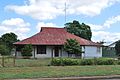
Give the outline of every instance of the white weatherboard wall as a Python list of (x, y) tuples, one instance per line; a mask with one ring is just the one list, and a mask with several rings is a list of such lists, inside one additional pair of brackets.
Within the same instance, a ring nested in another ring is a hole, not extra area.
[[(102, 57), (102, 48), (101, 47), (93, 46), (85, 46), (85, 52), (83, 56), (85, 58), (91, 58), (98, 57), (96, 58), (101, 57)], [(100, 50), (98, 52), (98, 47)]]
[[(102, 48), (101, 47), (93, 46), (82, 46), (82, 51), (86, 52), (82, 54), (82, 58), (91, 58), (98, 57), (102, 57)], [(34, 46), (34, 48), (32, 52), (33, 56), (30, 58), (34, 58), (34, 53), (35, 51), (35, 58), (51, 58), (52, 56), (52, 50), (54, 46), (46, 46), (46, 54), (37, 54), (37, 46)], [(68, 53), (63, 50), (63, 47), (62, 49), (62, 57), (68, 57)], [(17, 52), (16, 56), (18, 57), (16, 58), (21, 58), (22, 56), (21, 57), (21, 52)], [(60, 56), (61, 51), (59, 49), (59, 58)], [(98, 48), (100, 48), (100, 50), (98, 53)], [(54, 49), (53, 52), (54, 53)], [(54, 54), (53, 55), (54, 58)], [(73, 55), (72, 57), (74, 57)], [(35, 49), (36, 50), (34, 50), (34, 49)]]
[[(52, 46), (46, 46), (46, 54), (37, 54), (37, 46), (34, 46), (32, 53), (32, 57), (30, 58), (34, 58), (34, 53), (35, 51), (35, 58), (50, 58), (51, 56), (52, 51), (50, 50), (52, 50)], [(19, 51), (17, 51), (16, 57), (18, 58), (22, 58), (21, 52)], [(35, 49), (36, 50), (34, 50), (34, 49)]]
[(37, 46), (35, 49), (35, 58), (50, 58), (52, 54), (52, 46), (46, 46), (46, 54), (37, 54)]
[[(35, 58), (51, 58), (52, 56), (52, 49), (53, 51), (53, 57), (55, 57), (54, 51), (55, 52), (53, 48), (55, 46), (46, 46), (46, 54), (37, 54), (37, 46), (35, 49)], [(62, 57), (67, 57), (68, 56), (66, 52), (65, 51), (64, 52), (62, 48), (62, 52), (59, 48), (59, 57), (61, 57), (61, 51), (62, 53)]]
[[(37, 47), (35, 47), (35, 58), (51, 58), (52, 56), (52, 50), (53, 48), (53, 57), (55, 57), (54, 52), (54, 51), (53, 47), (55, 46), (46, 46), (46, 54), (37, 54)], [(61, 57), (61, 56), (62, 55), (62, 57), (67, 57), (68, 57), (68, 53), (63, 50), (63, 47), (62, 50), (63, 51), (59, 50), (59, 57)], [(62, 54), (61, 54), (61, 53), (62, 51)]]

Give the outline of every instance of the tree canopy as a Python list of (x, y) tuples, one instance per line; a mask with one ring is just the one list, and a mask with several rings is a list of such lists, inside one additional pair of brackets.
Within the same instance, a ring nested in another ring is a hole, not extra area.
[(7, 46), (9, 49), (10, 52), (13, 47), (14, 46), (13, 43), (18, 41), (17, 36), (17, 35), (11, 32), (12, 33), (7, 33), (2, 35), (0, 38), (0, 44)]
[(74, 54), (81, 54), (82, 53), (82, 49), (79, 43), (78, 43), (76, 39), (67, 39), (65, 44), (64, 45), (64, 50), (69, 53)]
[(83, 23), (81, 25), (78, 21), (74, 20), (73, 22), (66, 23), (65, 25), (65, 29), (67, 29), (67, 31), (78, 36), (88, 40), (91, 40), (92, 34), (90, 26)]
[(120, 40), (118, 41), (117, 41), (115, 46), (116, 54), (119, 58), (120, 56)]

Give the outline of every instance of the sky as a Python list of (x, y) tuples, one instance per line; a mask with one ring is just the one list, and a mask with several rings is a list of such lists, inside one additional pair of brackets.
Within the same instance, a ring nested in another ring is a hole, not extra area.
[[(120, 40), (120, 0), (0, 0), (0, 36), (6, 33), (12, 32), (16, 34), (20, 40), (22, 40), (31, 36), (39, 32), (42, 26), (43, 27), (56, 27), (63, 28), (65, 23), (67, 22), (71, 22), (74, 20), (76, 20), (80, 22), (80, 23), (84, 23), (90, 26), (92, 31), (92, 41), (96, 42), (103, 41), (109, 44), (115, 41)], [(66, 20), (65, 17), (65, 7), (66, 9)], [(66, 7), (65, 5), (66, 2)]]

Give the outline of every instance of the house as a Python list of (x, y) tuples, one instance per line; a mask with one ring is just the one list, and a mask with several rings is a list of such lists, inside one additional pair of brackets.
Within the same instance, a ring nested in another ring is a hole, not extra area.
[[(66, 39), (75, 39), (79, 42), (82, 47), (82, 51), (84, 51), (84, 53), (82, 53), (81, 57), (84, 58), (102, 57), (102, 49), (100, 45), (100, 44), (84, 39), (68, 32), (63, 28), (46, 27), (42, 27), (40, 32), (34, 35), (33, 36), (18, 42), (14, 43), (14, 44), (16, 47), (16, 57), (21, 57), (21, 53), (20, 51), (22, 46), (26, 44), (32, 44), (33, 48), (32, 54), (33, 54), (32, 58), (43, 58), (58, 57), (68, 57), (68, 53), (64, 51), (63, 46), (66, 41)], [(73, 55), (70, 56), (73, 57), (74, 57), (74, 53)]]

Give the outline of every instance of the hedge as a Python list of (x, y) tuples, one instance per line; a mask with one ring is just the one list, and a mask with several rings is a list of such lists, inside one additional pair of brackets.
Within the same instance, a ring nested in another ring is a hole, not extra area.
[(77, 59), (65, 58), (53, 58), (51, 62), (51, 64), (55, 66), (58, 66), (63, 65), (61, 66), (68, 65), (79, 65), (79, 60)]
[(110, 65), (119, 64), (120, 66), (120, 61), (117, 61), (111, 58), (100, 58), (86, 59), (80, 59), (66, 58), (53, 58), (51, 62), (51, 65), (56, 66), (65, 66), (78, 65)]

